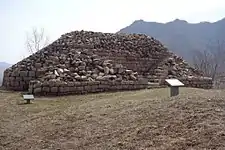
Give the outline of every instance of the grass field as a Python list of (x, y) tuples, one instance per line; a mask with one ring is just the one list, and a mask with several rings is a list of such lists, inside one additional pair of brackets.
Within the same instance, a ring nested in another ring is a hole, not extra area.
[(57, 97), (42, 97), (36, 98), (32, 105), (24, 105), (20, 93), (13, 92), (0, 91), (0, 149), (5, 150), (37, 150), (41, 149), (52, 150), (67, 150), (71, 149), (86, 150), (132, 149), (136, 150), (147, 149), (225, 149), (225, 91), (215, 90), (207, 90), (186, 88), (182, 88), (180, 96), (170, 98), (168, 89), (162, 89), (144, 90), (128, 92), (106, 93)]

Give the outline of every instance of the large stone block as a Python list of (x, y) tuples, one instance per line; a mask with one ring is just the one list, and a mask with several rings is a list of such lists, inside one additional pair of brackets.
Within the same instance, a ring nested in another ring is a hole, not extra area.
[(19, 84), (22, 86), (26, 84), (24, 81), (20, 81)]
[(81, 87), (82, 86), (84, 86), (88, 85), (89, 82), (83, 81), (85, 82), (80, 82)]
[(107, 91), (108, 90), (116, 91), (117, 89), (116, 85), (113, 85), (109, 87), (108, 87)]
[(65, 87), (64, 86), (60, 86), (59, 88), (59, 92), (62, 93), (64, 93), (64, 89)]
[(28, 71), (20, 71), (19, 73), (20, 77), (24, 77), (28, 76)]
[(122, 87), (124, 90), (127, 90), (129, 85), (125, 84), (123, 84)]
[(35, 68), (36, 68), (38, 69), (42, 67), (42, 64), (40, 63), (35, 63)]
[(28, 90), (29, 93), (32, 94), (34, 93), (34, 89), (31, 87), (29, 87)]
[(71, 87), (75, 86), (75, 83), (73, 82), (68, 82), (68, 86)]
[(70, 87), (69, 86), (65, 86), (67, 87), (64, 87), (64, 91), (65, 93), (70, 91)]
[(42, 92), (42, 88), (40, 86), (39, 88), (35, 88), (33, 92), (35, 93), (33, 94), (38, 94)]
[(51, 93), (57, 93), (58, 91), (58, 87), (51, 87), (50, 90)]
[(76, 87), (69, 87), (69, 92), (71, 93), (75, 93), (76, 89)]
[(16, 87), (20, 85), (18, 81), (16, 81), (13, 83), (13, 87), (14, 86)]
[[(34, 88), (38, 88), (42, 86), (42, 83), (36, 83), (35, 85), (34, 83)], [(22, 81), (22, 83), (23, 83), (23, 82)]]
[(116, 85), (116, 89), (118, 90), (122, 90), (122, 85), (120, 84), (121, 85)]
[(10, 82), (11, 81), (15, 81), (15, 77), (9, 77)]
[(19, 91), (23, 91), (23, 89), (24, 91), (23, 86), (20, 86), (16, 87), (10, 87), (11, 90)]
[(15, 80), (18, 81), (22, 81), (22, 77), (16, 77)]
[(66, 93), (70, 91), (70, 87), (66, 86), (60, 86), (59, 88), (59, 92), (62, 93)]
[(91, 92), (92, 86), (88, 85), (87, 85), (85, 87), (84, 85), (84, 90), (89, 92), (90, 90)]
[(20, 76), (20, 75), (19, 71), (16, 70), (12, 72), (11, 76), (16, 77)]
[(23, 77), (23, 81), (28, 81), (32, 80), (32, 77)]
[(81, 82), (74, 82), (74, 86), (80, 86), (81, 84)]
[(35, 77), (36, 73), (35, 71), (29, 71), (28, 74), (29, 77)]
[(5, 71), (3, 73), (4, 77), (9, 77), (9, 73)]
[(84, 87), (83, 86), (79, 86), (78, 88), (77, 86), (77, 91), (84, 91)]
[(45, 92), (49, 93), (50, 91), (50, 87), (45, 87), (45, 85), (42, 89), (43, 92)]
[(110, 86), (106, 84), (101, 84), (97, 86), (99, 87), (97, 88), (102, 89), (108, 89)]

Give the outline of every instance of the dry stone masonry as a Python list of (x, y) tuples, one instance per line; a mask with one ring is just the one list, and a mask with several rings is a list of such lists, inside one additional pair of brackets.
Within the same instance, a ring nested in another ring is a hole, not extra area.
[(140, 34), (117, 34), (82, 31), (75, 31), (73, 32), (64, 34), (57, 40), (48, 46), (19, 62), (6, 70), (4, 73), (3, 85), (6, 89), (22, 91), (28, 90), (37, 95), (55, 95), (76, 94), (80, 94), (107, 91), (132, 90), (147, 88), (149, 82), (159, 83), (159, 85), (164, 86), (166, 78), (178, 78), (185, 82), (186, 86), (204, 88), (212, 88), (212, 80), (209, 78), (203, 77), (201, 73), (188, 65), (183, 59), (170, 52), (158, 41), (151, 37)]

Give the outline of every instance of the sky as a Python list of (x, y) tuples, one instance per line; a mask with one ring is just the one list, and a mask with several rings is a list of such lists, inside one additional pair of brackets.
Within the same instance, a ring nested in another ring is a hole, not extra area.
[(164, 23), (178, 19), (186, 20), (191, 23), (196, 23), (204, 21), (215, 22), (225, 17), (225, 0), (0, 0), (0, 62), (7, 62), (13, 64), (18, 62), (24, 57), (29, 56), (25, 43), (26, 43), (26, 35), (30, 33), (35, 26), (37, 29), (44, 28), (45, 33), (49, 38), (51, 43), (65, 33), (76, 30), (82, 30), (106, 32), (114, 33), (127, 26), (136, 20), (142, 19), (146, 21), (151, 21)]

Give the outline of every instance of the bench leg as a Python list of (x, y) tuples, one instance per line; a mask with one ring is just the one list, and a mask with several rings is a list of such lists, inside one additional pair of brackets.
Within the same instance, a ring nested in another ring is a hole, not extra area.
[(26, 104), (30, 104), (30, 99), (28, 99)]

